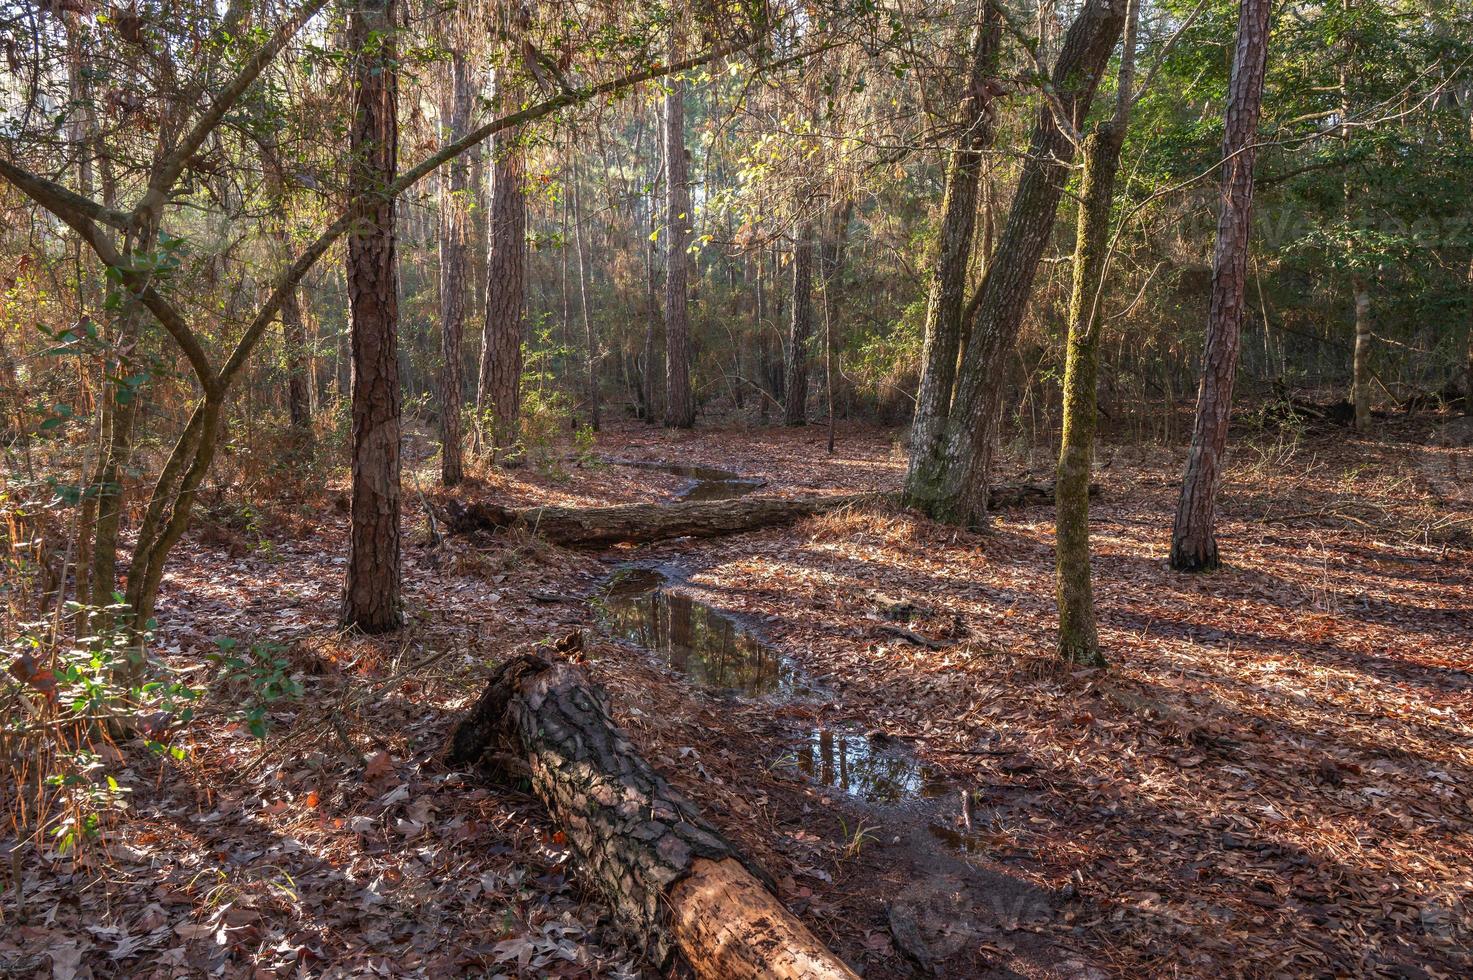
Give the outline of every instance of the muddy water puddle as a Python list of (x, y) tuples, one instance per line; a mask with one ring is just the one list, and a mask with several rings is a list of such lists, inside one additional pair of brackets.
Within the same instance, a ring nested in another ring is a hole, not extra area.
[(871, 803), (892, 804), (922, 799), (935, 799), (955, 792), (955, 786), (940, 770), (920, 762), (903, 747), (883, 738), (820, 729), (810, 732), (793, 753), (797, 769), (813, 782)]
[(731, 615), (669, 588), (673, 579), (656, 569), (630, 568), (614, 574), (599, 599), (599, 617), (605, 633), (649, 651), (700, 686), (752, 695), (790, 695), (808, 691), (794, 665), (773, 647), (760, 639)]

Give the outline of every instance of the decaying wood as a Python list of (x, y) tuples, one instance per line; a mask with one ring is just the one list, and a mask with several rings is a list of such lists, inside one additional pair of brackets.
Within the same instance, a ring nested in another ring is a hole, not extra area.
[(934, 640), (916, 632), (892, 623), (876, 626), (877, 631), (891, 635), (916, 645), (933, 650), (944, 650), (948, 644), (944, 641)]
[[(712, 501), (685, 501), (580, 508), (552, 506), (513, 508), (485, 501), (463, 502), (449, 498), (444, 509), (445, 524), (453, 533), (522, 529), (557, 544), (573, 547), (594, 547), (624, 542), (643, 543), (681, 537), (715, 537), (789, 524), (806, 517), (838, 510), (849, 506), (895, 504), (899, 499), (897, 494), (871, 493), (791, 498), (749, 497)], [(1054, 503), (1053, 483), (1017, 483), (1000, 485), (992, 490), (988, 500), (994, 508), (1010, 508)], [(1090, 484), (1090, 496), (1098, 495), (1099, 484)]]
[(810, 516), (868, 501), (882, 500), (884, 496), (860, 494), (797, 498), (748, 497), (715, 501), (685, 501), (582, 508), (548, 506), (520, 509), (485, 502), (461, 503), (452, 499), (446, 506), (447, 525), (456, 532), (521, 528), (554, 543), (571, 546), (595, 546), (626, 542), (648, 542), (679, 537), (714, 537), (786, 524)]
[(507, 752), (525, 761), (532, 786), (565, 833), (589, 879), (606, 897), (621, 924), (662, 968), (677, 948), (699, 977), (786, 980), (852, 980), (857, 976), (790, 914), (728, 840), (654, 770), (611, 719), (603, 699), (577, 667), (532, 654), (515, 657), (496, 670), (477, 704), (450, 735), (445, 757), (451, 765), (470, 766)]

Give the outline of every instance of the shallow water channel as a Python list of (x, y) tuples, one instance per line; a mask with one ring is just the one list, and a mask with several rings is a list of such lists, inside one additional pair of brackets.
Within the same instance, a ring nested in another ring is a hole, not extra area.
[(694, 464), (684, 464), (649, 461), (633, 461), (611, 460), (619, 465), (642, 469), (655, 470), (686, 478), (687, 482), (676, 494), (676, 499), (686, 501), (710, 501), (730, 499), (743, 496), (763, 486), (765, 482), (759, 478), (745, 477), (737, 473), (721, 469)]
[(773, 648), (752, 634), (732, 616), (682, 594), (669, 591), (667, 575), (653, 569), (631, 568), (615, 573), (601, 596), (600, 612), (603, 628), (611, 635), (648, 650), (702, 687), (734, 690), (747, 695), (790, 694), (804, 688), (794, 665)]
[[(670, 589), (676, 577), (653, 567), (629, 566), (612, 574), (595, 600), (601, 626), (607, 634), (648, 651), (699, 686), (754, 696), (790, 697), (815, 694), (819, 689), (805, 679), (795, 664), (735, 616)], [(884, 805), (947, 796), (957, 789), (938, 769), (921, 763), (906, 747), (888, 739), (818, 727), (802, 734), (790, 754), (777, 762), (790, 764), (813, 782), (871, 803)], [(683, 500), (718, 500), (742, 496), (761, 486), (763, 482), (723, 470), (694, 465), (618, 461), (621, 465), (660, 470), (689, 478), (690, 482), (677, 496)]]

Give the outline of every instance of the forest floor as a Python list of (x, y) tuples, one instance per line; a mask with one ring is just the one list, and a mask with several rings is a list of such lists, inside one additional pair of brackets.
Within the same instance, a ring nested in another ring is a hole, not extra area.
[[(130, 744), (116, 751), (132, 804), (88, 857), (29, 867), (22, 907), (8, 894), (0, 964), (70, 975), (647, 976), (651, 971), (612, 931), (597, 897), (577, 881), (572, 854), (533, 797), (436, 764), (441, 739), (496, 663), (520, 644), (585, 629), (590, 670), (645, 754), (772, 874), (790, 907), (866, 977), (910, 977), (925, 968), (951, 976), (1470, 976), (1473, 966), (1473, 427), (1467, 419), (1390, 420), (1367, 439), (1336, 429), (1237, 435), (1221, 504), (1222, 572), (1183, 577), (1164, 564), (1182, 457), (1180, 448), (1103, 446), (1094, 516), (1096, 593), (1109, 670), (1064, 669), (1053, 659), (1052, 509), (1006, 511), (985, 534), (956, 531), (901, 512), (851, 511), (736, 537), (572, 553), (517, 536), (429, 544), (418, 492), (406, 494), (406, 630), (381, 640), (342, 636), (334, 629), (347, 525), (341, 503), (260, 501), (249, 528), (205, 522), (178, 550), (159, 610), (158, 653), (177, 669), (200, 674), (218, 636), (235, 638), (301, 681), (304, 696), (270, 702), (264, 741), (230, 718), (252, 697), (241, 684), (212, 686), (182, 762), (162, 762)], [(904, 470), (894, 431), (843, 425), (832, 457), (822, 427), (786, 430), (715, 425), (680, 434), (623, 423), (598, 438), (601, 457), (713, 465), (765, 480), (764, 494), (896, 488)], [(654, 655), (606, 636), (597, 598), (610, 572), (629, 561), (666, 569), (678, 593), (718, 608), (775, 650), (802, 684), (758, 697), (700, 687)], [(508, 502), (590, 504), (670, 499), (682, 478), (619, 464), (492, 472), (456, 493)], [(1015, 457), (1005, 479), (1031, 468)]]

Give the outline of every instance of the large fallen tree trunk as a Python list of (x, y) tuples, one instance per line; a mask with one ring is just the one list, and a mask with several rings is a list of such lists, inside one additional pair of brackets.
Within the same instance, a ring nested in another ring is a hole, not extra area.
[(446, 505), (446, 523), (453, 532), (522, 528), (554, 543), (572, 546), (595, 546), (626, 542), (641, 543), (679, 537), (714, 537), (790, 523), (802, 518), (862, 502), (883, 500), (885, 495), (863, 494), (796, 498), (749, 497), (715, 501), (685, 501), (582, 508), (548, 506), (519, 509), (483, 502), (465, 504), (452, 500)]
[(508, 754), (526, 763), (533, 789), (563, 829), (589, 878), (609, 900), (622, 926), (641, 943), (657, 966), (663, 968), (677, 948), (699, 977), (786, 980), (857, 980), (857, 976), (782, 905), (734, 847), (647, 763), (611, 719), (602, 698), (575, 667), (524, 654), (504, 663), (493, 676), (477, 704), (452, 733), (445, 754), (450, 764), (467, 766)]
[[(679, 537), (714, 537), (788, 524), (803, 518), (859, 504), (897, 503), (898, 494), (870, 493), (793, 498), (747, 497), (714, 501), (685, 501), (579, 508), (553, 506), (511, 508), (488, 502), (465, 503), (452, 499), (445, 504), (445, 521), (452, 532), (459, 534), (520, 528), (556, 544), (577, 547), (600, 546), (624, 542), (643, 543)], [(1054, 503), (1053, 483), (1017, 483), (997, 486), (989, 495), (989, 503), (996, 509)], [(1099, 485), (1090, 484), (1090, 496), (1098, 494)]]

